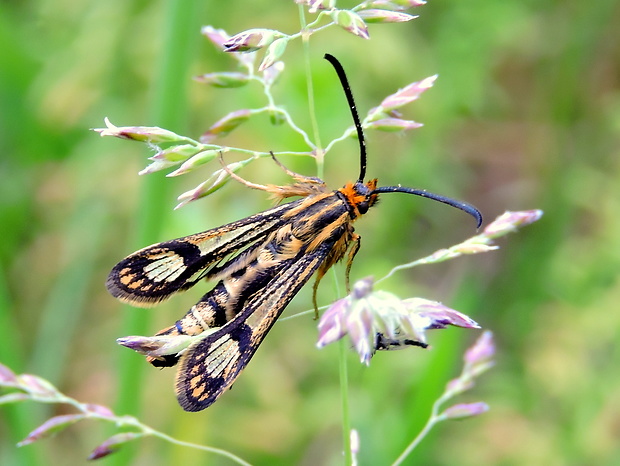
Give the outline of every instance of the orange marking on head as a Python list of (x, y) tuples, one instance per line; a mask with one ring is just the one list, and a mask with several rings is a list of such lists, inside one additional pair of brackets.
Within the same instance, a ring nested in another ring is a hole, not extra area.
[[(349, 203), (354, 207), (356, 216), (357, 218), (360, 214), (358, 207), (361, 203), (367, 201), (367, 198), (365, 194), (362, 194), (357, 191), (354, 183), (348, 182), (344, 187), (339, 190), (341, 193), (345, 195)], [(377, 187), (377, 179), (372, 179), (366, 183), (366, 187), (371, 191)], [(368, 200), (368, 207), (372, 206), (377, 200), (377, 195), (373, 193)]]

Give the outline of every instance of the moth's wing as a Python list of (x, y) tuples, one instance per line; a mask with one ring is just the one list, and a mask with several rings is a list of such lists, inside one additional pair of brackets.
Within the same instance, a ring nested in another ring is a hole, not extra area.
[(266, 335), (284, 309), (325, 259), (334, 245), (326, 242), (310, 254), (302, 256), (284, 269), (261, 290), (248, 299), (240, 313), (233, 319), (220, 328), (189, 347), (181, 357), (176, 379), (176, 392), (179, 403), (185, 411), (200, 411), (211, 405), (226, 390), (230, 387), (247, 364)]
[(281, 205), (247, 218), (204, 232), (152, 245), (135, 252), (118, 263), (109, 274), (106, 285), (111, 294), (122, 301), (138, 306), (147, 306), (155, 304), (170, 297), (174, 293), (187, 289), (203, 278), (212, 279), (242, 267), (251, 259), (252, 252), (262, 245), (271, 234), (281, 226), (284, 214), (297, 205), (298, 201)]

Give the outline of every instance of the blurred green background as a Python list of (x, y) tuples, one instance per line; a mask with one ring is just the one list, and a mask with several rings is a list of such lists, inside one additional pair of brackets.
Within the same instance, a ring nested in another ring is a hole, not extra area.
[[(501, 241), (502, 250), (403, 272), (381, 286), (400, 295), (438, 300), (468, 314), (494, 333), (498, 347), (497, 364), (461, 401), (487, 401), (492, 409), (478, 418), (440, 425), (413, 455), (409, 465), (547, 465), (620, 464), (620, 152), (620, 3), (610, 0), (596, 2), (537, 0), (435, 0), (413, 12), (422, 16), (408, 24), (372, 25), (368, 42), (334, 27), (312, 37), (310, 47), (319, 124), (324, 144), (352, 123), (333, 70), (321, 57), (327, 51), (343, 61), (362, 114), (400, 87), (438, 72), (440, 76), (434, 88), (403, 112), (426, 126), (408, 134), (368, 133), (369, 173), (384, 185), (404, 184), (460, 198), (479, 206), (488, 222), (505, 210), (544, 209), (543, 220)], [(125, 255), (147, 244), (200, 231), (250, 215), (271, 205), (263, 194), (232, 183), (211, 197), (173, 212), (176, 196), (204, 180), (215, 168), (168, 180), (160, 173), (141, 178), (136, 175), (151, 153), (142, 145), (99, 136), (88, 129), (102, 126), (106, 115), (116, 125), (158, 125), (195, 137), (228, 111), (265, 105), (258, 86), (218, 91), (190, 80), (205, 72), (234, 70), (235, 61), (216, 50), (198, 31), (207, 23), (232, 33), (257, 26), (293, 33), (299, 30), (298, 10), (292, 1), (33, 1), (0, 3), (0, 262), (0, 361), (15, 371), (41, 375), (78, 400), (107, 405), (181, 439), (227, 449), (256, 465), (339, 465), (341, 443), (337, 348), (315, 349), (316, 322), (304, 317), (277, 324), (232, 391), (205, 412), (190, 414), (179, 409), (173, 394), (174, 370), (154, 371), (141, 357), (115, 344), (117, 336), (153, 333), (180, 317), (207, 288), (203, 286), (152, 310), (125, 308), (108, 295), (103, 284), (110, 268)], [(445, 383), (459, 372), (462, 353), (477, 333), (452, 329), (430, 335), (431, 351), (415, 349), (377, 355), (367, 369), (350, 353), (351, 424), (361, 433), (361, 465), (390, 464), (418, 432)], [(364, 239), (351, 278), (381, 277), (395, 265), (418, 258), (474, 234), (473, 221), (460, 212), (419, 198), (390, 195), (355, 227)], [(70, 412), (62, 407), (26, 403), (0, 408), (0, 465), (83, 464), (90, 450), (116, 431), (111, 427), (87, 421), (52, 438), (17, 450), (15, 444), (50, 415)], [(112, 464), (231, 464), (218, 457), (147, 438), (102, 461)], [(301, 42), (295, 41), (283, 56), (287, 67), (274, 93), (303, 128), (310, 130)], [(257, 117), (226, 138), (222, 143), (260, 150), (306, 150), (298, 136)], [(357, 144), (354, 140), (340, 144), (326, 159), (325, 180), (335, 188), (358, 176)], [(259, 183), (286, 182), (280, 170), (266, 160), (241, 174)], [(305, 288), (289, 307), (287, 315), (310, 308), (310, 293)], [(314, 175), (313, 161), (289, 158), (282, 161), (296, 171)], [(331, 279), (324, 282), (319, 297), (323, 305), (338, 297)]]

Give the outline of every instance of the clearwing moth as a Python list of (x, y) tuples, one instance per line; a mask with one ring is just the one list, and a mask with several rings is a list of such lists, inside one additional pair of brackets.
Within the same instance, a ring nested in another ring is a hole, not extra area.
[(169, 367), (177, 365), (176, 392), (179, 403), (187, 411), (201, 411), (216, 401), (233, 383), (248, 363), (272, 326), (292, 299), (313, 274), (317, 275), (314, 287), (314, 298), (320, 280), (329, 268), (348, 254), (346, 277), (360, 245), (360, 237), (354, 231), (353, 222), (377, 202), (379, 194), (397, 192), (421, 196), (453, 206), (473, 216), (480, 227), (482, 219), (480, 212), (472, 205), (422, 190), (398, 186), (377, 187), (377, 178), (364, 183), (366, 168), (366, 152), (363, 131), (342, 65), (332, 56), (326, 53), (325, 58), (333, 65), (340, 80), (353, 117), (360, 145), (360, 173), (357, 181), (331, 192), (320, 179), (304, 177), (287, 171), (296, 181), (291, 186), (263, 186), (247, 182), (232, 174), (234, 178), (251, 187), (268, 191), (279, 200), (294, 196), (301, 198), (229, 224), (200, 233), (151, 245), (132, 254), (121, 261), (110, 272), (106, 285), (111, 294), (122, 301), (137, 306), (153, 305), (205, 279), (218, 282), (185, 315), (173, 325), (157, 333), (155, 337), (176, 338), (195, 337), (192, 343), (177, 353), (146, 357), (155, 367)]

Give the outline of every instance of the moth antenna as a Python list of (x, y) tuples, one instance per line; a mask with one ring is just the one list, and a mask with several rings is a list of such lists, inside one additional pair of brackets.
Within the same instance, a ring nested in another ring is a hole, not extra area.
[(471, 204), (444, 196), (432, 193), (425, 190), (410, 188), (399, 186), (388, 186), (386, 187), (380, 187), (373, 190), (372, 194), (399, 192), (420, 196), (446, 204), (461, 210), (472, 216), (477, 222), (477, 228), (479, 228), (482, 223), (482, 215), (478, 209)]
[(357, 182), (362, 184), (366, 174), (367, 159), (365, 139), (363, 131), (354, 100), (344, 69), (338, 60), (333, 56), (329, 54), (325, 54), (324, 58), (330, 62), (334, 68), (339, 78), (349, 105), (357, 133), (360, 146), (360, 173)]

